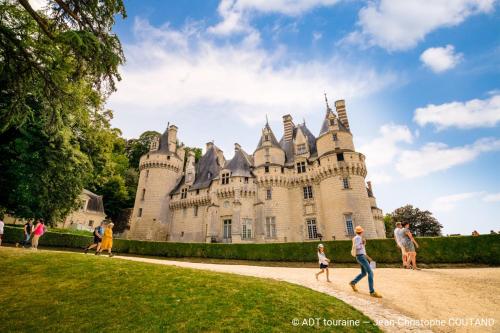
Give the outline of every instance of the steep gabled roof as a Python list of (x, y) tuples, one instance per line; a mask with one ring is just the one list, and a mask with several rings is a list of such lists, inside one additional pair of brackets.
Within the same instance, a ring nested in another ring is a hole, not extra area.
[(311, 156), (317, 154), (316, 139), (315, 137), (307, 127), (304, 123), (295, 126), (293, 130), (292, 141), (287, 141), (289, 142), (284, 141), (284, 136), (279, 143), (281, 147), (285, 152), (285, 162), (290, 163), (294, 162), (295, 158), (294, 142), (296, 138), (298, 130), (299, 130), (306, 136), (309, 147), (309, 151)]
[[(323, 134), (328, 132), (330, 124), (330, 119), (328, 118), (332, 115), (336, 116), (335, 115), (331, 110), (332, 109), (328, 109), (320, 131), (319, 136), (323, 135)], [(337, 117), (336, 119), (337, 119), (339, 126), (339, 130), (341, 131), (350, 132), (345, 126), (340, 119), (340, 118)]]
[(199, 189), (209, 187), (213, 179), (217, 177), (221, 168), (217, 156), (217, 152), (218, 148), (213, 144), (202, 157), (201, 157), (196, 166), (196, 177), (192, 189)]
[(235, 155), (231, 160), (227, 162), (224, 168), (230, 170), (232, 176), (252, 177), (251, 170), (252, 164), (253, 164), (249, 156), (240, 148), (235, 151)]
[[(269, 131), (271, 146), (279, 148), (281, 148), (273, 132), (268, 123), (266, 123), (265, 128), (266, 129)], [(263, 143), (265, 142), (264, 134), (262, 134), (256, 149), (257, 150), (263, 147)]]

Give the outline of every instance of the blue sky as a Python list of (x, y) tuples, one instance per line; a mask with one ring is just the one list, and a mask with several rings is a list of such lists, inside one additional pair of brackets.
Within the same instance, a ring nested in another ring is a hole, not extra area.
[(500, 229), (500, 7), (496, 0), (454, 0), (450, 1), (396, 0), (359, 1), (341, 0), (225, 0), (193, 1), (125, 1), (129, 18), (117, 22), (115, 29), (124, 46), (127, 62), (122, 69), (123, 79), (107, 104), (115, 113), (113, 124), (121, 129), (126, 137), (136, 137), (148, 129), (163, 131), (169, 121), (179, 126), (179, 139), (187, 145), (202, 147), (211, 139), (225, 151), (226, 158), (232, 158), (234, 142), (238, 142), (249, 154), (254, 151), (267, 114), (276, 136), (282, 136), (282, 115), (291, 113), (296, 124), (304, 120), (313, 133), (318, 133), (325, 111), (323, 92), (327, 93), (330, 100), (345, 99), (356, 148), (367, 156), (368, 172), (367, 180), (372, 180), (379, 206), (386, 212), (408, 203), (431, 210), (445, 227), (444, 233), (469, 234), (475, 229), (482, 233)]

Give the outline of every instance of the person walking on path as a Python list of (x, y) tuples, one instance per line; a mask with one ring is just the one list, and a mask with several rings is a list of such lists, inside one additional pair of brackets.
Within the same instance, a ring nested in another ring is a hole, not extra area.
[(419, 248), (418, 244), (411, 233), (410, 229), (409, 228), (409, 222), (405, 222), (402, 234), (402, 244), (407, 254), (407, 262), (411, 269), (417, 270), (421, 270), (417, 267), (416, 260), (416, 249), (414, 248)]
[(329, 278), (329, 273), (328, 266), (329, 268), (330, 259), (327, 258), (325, 253), (323, 244), (319, 244), (318, 247), (318, 251), (317, 253), (320, 267), (321, 271), (315, 274), (316, 278), (316, 280), (318, 280), (318, 276), (326, 271), (327, 282), (331, 282)]
[(394, 230), (394, 238), (398, 247), (400, 248), (402, 255), (402, 260), (403, 266), (404, 268), (408, 268), (407, 261), (407, 255), (403, 245), (402, 246), (403, 234), (402, 236), (403, 230), (402, 224), (401, 222), (397, 222), (396, 224), (396, 228)]
[(38, 245), (40, 237), (45, 233), (46, 229), (43, 219), (39, 219), (33, 230), (32, 245), (32, 249), (34, 250), (38, 250)]
[(353, 291), (357, 292), (356, 284), (363, 278), (368, 274), (368, 280), (369, 286), (370, 296), (377, 298), (381, 298), (383, 297), (374, 290), (373, 272), (366, 256), (366, 250), (365, 248), (366, 240), (362, 238), (364, 230), (360, 225), (355, 228), (356, 236), (352, 239), (353, 245), (352, 254), (355, 254), (356, 260), (359, 264), (361, 269), (361, 273), (352, 280), (349, 284), (353, 290)]
[(86, 247), (84, 251), (85, 254), (87, 254), (89, 250), (95, 247), (96, 249), (95, 255), (96, 254), (97, 256), (100, 250), (102, 240), (104, 232), (104, 228), (103, 226), (104, 222), (101, 223), (101, 224), (94, 229), (93, 236), (94, 236), (93, 243)]
[(33, 228), (33, 224), (31, 220), (27, 221), (29, 222), (26, 222), (23, 228), (23, 238), (19, 243), (15, 243), (17, 248), (20, 244), (23, 248), (28, 244), (29, 244), (30, 239)]
[(102, 240), (102, 241), (100, 249), (98, 253), (100, 254), (103, 250), (107, 250), (110, 258), (114, 255), (111, 253), (113, 244), (113, 233), (112, 229), (114, 225), (113, 223), (109, 223), (106, 227)]
[(4, 221), (3, 223), (2, 219), (0, 219), (0, 247), (2, 242), (4, 231)]

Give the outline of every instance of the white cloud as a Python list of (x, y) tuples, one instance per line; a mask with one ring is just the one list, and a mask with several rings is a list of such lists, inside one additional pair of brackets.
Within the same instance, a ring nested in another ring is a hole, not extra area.
[(189, 113), (205, 120), (208, 109), (211, 117), (236, 117), (250, 124), (261, 122), (267, 113), (273, 119), (280, 119), (282, 114), (291, 113), (298, 117), (323, 109), (321, 95), (324, 90), (337, 94), (331, 98), (361, 98), (382, 88), (395, 80), (393, 74), (382, 74), (367, 66), (347, 63), (345, 59), (332, 57), (326, 61), (311, 59), (305, 62), (299, 62), (288, 59), (284, 47), (278, 47), (275, 53), (261, 48), (259, 37), (252, 33), (245, 34), (240, 41), (219, 43), (211, 39), (202, 26), (191, 24), (178, 31), (167, 26), (153, 27), (145, 20), (136, 20), (134, 29), (137, 43), (124, 45), (128, 63), (121, 69), (123, 80), (118, 83), (118, 91), (110, 97), (110, 107), (119, 110), (121, 115), (137, 115), (138, 110), (144, 114), (161, 113), (164, 120), (178, 113)]
[(34, 10), (39, 10), (45, 8), (48, 4), (48, 0), (29, 0), (29, 3)]
[(488, 202), (492, 202), (492, 203), (496, 202), (500, 202), (500, 193), (495, 193), (491, 194), (488, 194), (483, 197), (483, 201)]
[(388, 50), (394, 51), (410, 49), (425, 38), (427, 34), (442, 27), (449, 27), (458, 25), (471, 15), (492, 12), (496, 0), (403, 0), (378, 0), (371, 1), (359, 11), (358, 24), (360, 30), (355, 31), (346, 37), (345, 41), (358, 43), (370, 46), (377, 45)]
[(415, 110), (414, 119), (419, 125), (423, 126), (427, 124), (434, 124), (440, 129), (451, 127), (464, 128), (492, 127), (500, 122), (500, 93), (484, 100), (475, 99), (465, 102), (453, 102), (437, 105), (431, 104)]
[(500, 139), (494, 138), (483, 138), (470, 145), (455, 147), (449, 147), (443, 143), (428, 143), (418, 150), (406, 150), (401, 153), (396, 164), (396, 170), (402, 175), (407, 178), (411, 178), (423, 176), (469, 162), (477, 157), (482, 153), (492, 151), (500, 150)]
[[(401, 150), (400, 143), (411, 143), (413, 140), (413, 136), (408, 126), (392, 124), (393, 123), (382, 125), (379, 131), (381, 135), (370, 142), (363, 145), (359, 148), (359, 151), (366, 155), (366, 162), (369, 169), (391, 164), (394, 160)], [(391, 179), (382, 173), (375, 174), (383, 181), (386, 182)]]
[(432, 207), (433, 211), (439, 211), (443, 212), (450, 211), (456, 208), (457, 204), (465, 200), (469, 200), (470, 199), (475, 198), (483, 194), (483, 192), (469, 192), (465, 193), (461, 193), (443, 196), (437, 198), (433, 200)]
[(227, 35), (235, 33), (242, 33), (252, 31), (256, 31), (249, 25), (250, 16), (254, 13), (278, 13), (290, 16), (297, 16), (314, 8), (322, 6), (331, 6), (340, 0), (275, 0), (271, 1), (267, 0), (221, 0), (218, 7), (218, 12), (223, 20), (214, 26), (209, 28), (208, 32), (219, 35)]
[(313, 42), (316, 42), (320, 40), (323, 36), (321, 32), (315, 32), (317, 31), (313, 32)]
[(420, 56), (420, 60), (435, 73), (440, 73), (446, 71), (455, 67), (462, 61), (463, 57), (462, 53), (455, 53), (454, 45), (448, 45), (444, 47), (439, 47), (429, 48), (424, 51)]

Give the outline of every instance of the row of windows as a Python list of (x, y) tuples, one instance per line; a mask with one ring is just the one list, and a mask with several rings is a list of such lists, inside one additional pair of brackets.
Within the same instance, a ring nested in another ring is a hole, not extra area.
[[(312, 186), (310, 185), (303, 187), (303, 198), (306, 199), (312, 199), (313, 197), (313, 193)], [(342, 183), (343, 181), (343, 188), (345, 189), (349, 189), (350, 187), (349, 179), (347, 178), (343, 178)], [(266, 190), (266, 200), (271, 200), (272, 198), (272, 190), (273, 189), (269, 188), (267, 189)]]

